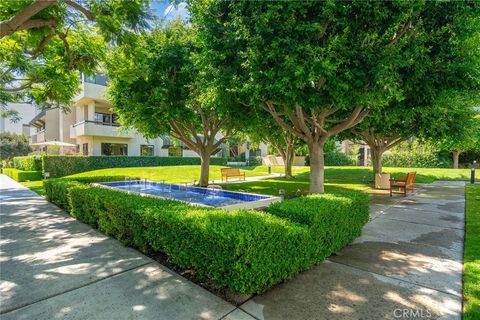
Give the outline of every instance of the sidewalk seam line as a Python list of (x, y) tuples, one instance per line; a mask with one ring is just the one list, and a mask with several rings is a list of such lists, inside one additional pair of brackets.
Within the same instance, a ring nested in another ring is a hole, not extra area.
[(335, 263), (349, 267), (355, 269), (384, 277), (414, 285), (420, 287), (429, 289), (446, 294), (450, 295), (451, 296), (456, 297), (461, 299), (462, 297), (461, 295), (445, 292), (445, 291), (427, 286), (422, 284), (420, 284), (406, 280), (397, 278), (395, 277), (382, 274), (369, 270), (367, 270), (357, 266), (353, 266), (345, 263), (334, 261), (333, 261), (328, 258), (327, 260), (333, 263)]
[(406, 220), (392, 218), (381, 216), (378, 217), (390, 220), (405, 222), (419, 225), (423, 225), (435, 227), (441, 228), (452, 229), (461, 230), (465, 230), (460, 228), (454, 227), (440, 226), (431, 224), (423, 223), (418, 223)]
[(19, 310), (30, 306), (49, 299), (68, 293), (77, 290), (91, 285), (108, 279), (113, 277), (145, 266), (149, 264), (155, 263), (155, 261), (150, 261), (145, 263), (119, 272), (102, 278), (100, 278), (85, 284), (78, 287), (73, 288), (57, 293), (41, 298), (33, 302), (22, 305), (15, 308), (5, 309), (7, 310), (0, 311), (0, 315), (5, 314)]

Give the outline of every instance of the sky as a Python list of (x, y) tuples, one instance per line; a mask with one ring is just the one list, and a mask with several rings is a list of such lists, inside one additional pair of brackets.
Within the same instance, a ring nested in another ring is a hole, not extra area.
[(182, 20), (186, 20), (189, 16), (188, 12), (186, 8), (186, 4), (183, 2), (175, 6), (170, 4), (168, 0), (151, 0), (151, 8), (154, 14), (160, 17), (165, 19), (165, 22), (168, 22), (172, 20), (176, 19), (180, 17)]

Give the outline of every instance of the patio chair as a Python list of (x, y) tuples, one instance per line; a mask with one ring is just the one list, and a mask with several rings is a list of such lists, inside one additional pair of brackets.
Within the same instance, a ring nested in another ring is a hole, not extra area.
[[(407, 191), (408, 189), (412, 191), (413, 193), (414, 189), (414, 183), (416, 175), (416, 172), (409, 172), (406, 177), (402, 177), (390, 179), (390, 196), (391, 198), (393, 193), (402, 193), (406, 198)], [(396, 191), (393, 190), (396, 189)]]

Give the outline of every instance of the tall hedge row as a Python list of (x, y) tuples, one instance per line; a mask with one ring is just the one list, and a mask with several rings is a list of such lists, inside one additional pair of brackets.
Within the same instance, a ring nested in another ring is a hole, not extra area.
[[(157, 157), (135, 156), (74, 156), (52, 155), (43, 155), (43, 168), (44, 172), (48, 172), (52, 178), (56, 178), (78, 173), (100, 169), (123, 167), (135, 167), (158, 166), (193, 165), (200, 165), (201, 161), (199, 157)], [(211, 165), (226, 165), (226, 158), (221, 158), (211, 157)]]
[(14, 157), (13, 159), (14, 167), (17, 169), (25, 171), (42, 171), (42, 158), (39, 156), (21, 156), (19, 157)]
[(27, 171), (19, 170), (15, 168), (3, 168), (2, 170), (3, 174), (4, 174), (19, 182), (28, 181), (37, 181), (42, 180), (43, 176), (41, 171)]
[(181, 267), (195, 269), (198, 274), (214, 281), (221, 286), (236, 292), (247, 293), (260, 293), (321, 261), (326, 257), (347, 244), (360, 234), (362, 227), (368, 218), (368, 197), (351, 193), (305, 197), (287, 201), (269, 208), (268, 212), (249, 210), (226, 211), (221, 209), (193, 206), (173, 200), (141, 196), (107, 188), (98, 187), (66, 179), (54, 179), (45, 182), (52, 185), (46, 188), (47, 197), (67, 208), (72, 216), (95, 227), (129, 245), (145, 251), (160, 251), (170, 255), (172, 263)]

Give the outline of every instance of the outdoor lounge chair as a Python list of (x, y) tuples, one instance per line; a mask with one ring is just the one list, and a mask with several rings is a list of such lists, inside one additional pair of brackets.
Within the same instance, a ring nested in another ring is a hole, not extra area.
[[(403, 193), (405, 197), (407, 193), (407, 189), (410, 189), (413, 193), (414, 189), (414, 184), (416, 173), (417, 172), (410, 172), (404, 177), (400, 177), (396, 179), (390, 179), (390, 197), (391, 197), (393, 193)], [(393, 190), (396, 189), (396, 191)]]

